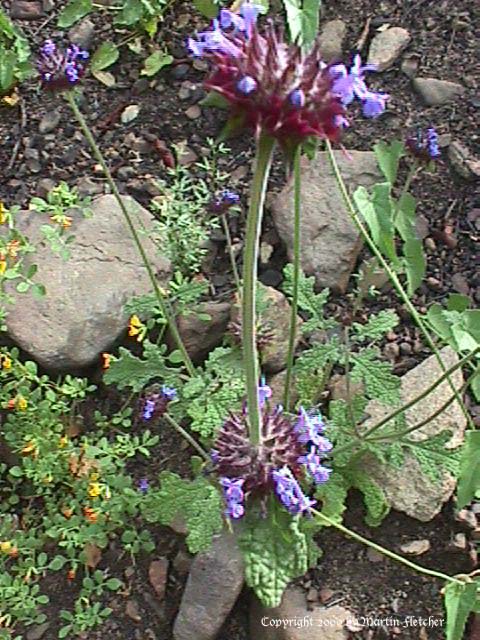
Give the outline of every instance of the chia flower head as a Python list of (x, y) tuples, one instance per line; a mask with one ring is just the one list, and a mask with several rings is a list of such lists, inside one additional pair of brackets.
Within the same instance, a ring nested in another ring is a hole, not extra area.
[(157, 385), (153, 385), (144, 397), (142, 401), (141, 416), (144, 421), (149, 421), (153, 419), (157, 419), (165, 414), (169, 403), (176, 398), (177, 395), (176, 390), (165, 385), (160, 387)]
[(192, 55), (212, 60), (212, 71), (205, 83), (206, 87), (222, 95), (230, 104), (233, 116), (241, 125), (252, 127), (257, 135), (262, 131), (277, 139), (283, 147), (290, 148), (311, 136), (337, 140), (341, 132), (345, 110), (341, 99), (333, 90), (334, 79), (328, 66), (322, 61), (318, 44), (308, 53), (304, 53), (300, 47), (285, 43), (283, 32), (275, 30), (273, 24), (268, 24), (264, 32), (260, 33), (256, 24), (259, 8), (247, 0), (241, 7), (239, 15), (223, 9), (218, 19), (213, 21), (211, 30), (197, 34), (197, 39), (189, 38), (188, 47)]
[(375, 71), (377, 67), (373, 64), (362, 65), (361, 58), (358, 54), (354, 58), (353, 63), (349, 71), (344, 64), (335, 64), (330, 69), (330, 73), (333, 79), (333, 85), (332, 89), (333, 93), (339, 97), (343, 105), (347, 106), (357, 98), (362, 102), (362, 112), (365, 117), (372, 118), (379, 116), (385, 109), (386, 103), (389, 98), (389, 94), (373, 92), (369, 90), (365, 82), (364, 77), (365, 73), (369, 71)]
[(138, 481), (138, 487), (139, 491), (143, 494), (146, 494), (149, 488), (149, 482), (147, 478), (143, 478)]
[(300, 515), (304, 513), (310, 515), (312, 506), (317, 502), (309, 498), (304, 494), (298, 482), (292, 473), (291, 469), (285, 466), (280, 469), (272, 472), (272, 476), (275, 484), (275, 491), (282, 504), (284, 505), (291, 515)]
[(243, 478), (231, 479), (225, 477), (220, 479), (220, 484), (222, 487), (226, 506), (225, 515), (230, 518), (237, 519), (243, 516), (245, 510), (242, 503), (244, 499), (244, 493), (242, 488), (245, 480)]
[(37, 61), (37, 67), (41, 77), (42, 87), (53, 91), (69, 89), (76, 85), (83, 75), (85, 68), (85, 63), (89, 57), (89, 53), (74, 44), (69, 45), (65, 51), (59, 50), (56, 44), (51, 40), (46, 40), (40, 50), (40, 54)]
[(212, 213), (219, 214), (223, 214), (227, 212), (231, 207), (237, 204), (240, 200), (240, 196), (236, 193), (232, 191), (225, 189), (213, 198), (209, 205), (209, 209)]
[(412, 155), (422, 162), (428, 163), (437, 159), (441, 155), (438, 143), (438, 134), (434, 128), (428, 128), (425, 132), (420, 129), (418, 129), (415, 136), (410, 136), (406, 141), (406, 146)]

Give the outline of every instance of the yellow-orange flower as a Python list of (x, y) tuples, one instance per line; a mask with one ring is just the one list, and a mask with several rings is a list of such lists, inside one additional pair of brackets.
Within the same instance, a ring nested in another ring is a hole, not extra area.
[(7, 253), (10, 258), (15, 259), (18, 255), (19, 250), (21, 245), (19, 240), (13, 240), (9, 242), (8, 242), (6, 246)]
[(5, 272), (7, 268), (7, 264), (5, 260), (2, 258), (0, 258), (0, 275), (3, 275)]
[(3, 541), (5, 542), (0, 542), (0, 551), (7, 554), (11, 552), (10, 551), (12, 547), (12, 545), (10, 541)]
[(18, 548), (14, 546), (10, 549), (9, 554), (9, 556), (13, 558), (19, 557), (18, 556)]
[(128, 335), (131, 337), (136, 337), (137, 341), (141, 342), (145, 336), (146, 328), (137, 315), (132, 315), (129, 322), (129, 330)]
[(101, 485), (97, 482), (91, 482), (89, 485), (88, 489), (88, 493), (91, 498), (97, 498), (101, 493), (102, 489)]
[(67, 446), (68, 442), (68, 437), (64, 435), (59, 440), (58, 447), (60, 448), (64, 448)]
[(111, 354), (106, 353), (102, 353), (101, 355), (103, 360), (102, 368), (105, 370), (109, 368), (111, 363), (111, 358), (112, 358)]
[(6, 215), (6, 209), (2, 201), (0, 201), (0, 224), (4, 224), (5, 223), (7, 218)]
[(62, 511), (62, 513), (66, 519), (70, 519), (72, 517), (73, 513), (73, 509), (69, 508), (64, 508)]
[(21, 396), (17, 398), (17, 402), (16, 405), (19, 410), (24, 411), (27, 409), (28, 403), (28, 401), (23, 397)]
[(74, 569), (70, 569), (67, 573), (67, 579), (70, 581), (74, 580), (76, 575), (76, 571)]
[(8, 401), (7, 406), (8, 409), (15, 409), (16, 404), (16, 400), (13, 398)]
[(10, 357), (6, 355), (2, 354), (0, 357), (1, 358), (1, 362), (2, 368), (7, 370), (11, 369), (12, 365), (12, 361)]
[(37, 444), (34, 440), (30, 440), (32, 441), (27, 442), (21, 450), (22, 455), (31, 455), (35, 458), (38, 454), (38, 448)]
[(90, 507), (85, 507), (84, 510), (84, 514), (88, 521), (92, 523), (96, 523), (98, 520), (98, 515), (95, 511), (95, 510)]

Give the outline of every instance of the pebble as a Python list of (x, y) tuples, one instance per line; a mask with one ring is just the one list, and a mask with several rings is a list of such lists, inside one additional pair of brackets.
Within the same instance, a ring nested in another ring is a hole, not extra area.
[(337, 19), (328, 21), (322, 27), (319, 37), (319, 46), (323, 59), (328, 63), (341, 60), (343, 52), (343, 44), (345, 39), (347, 28), (346, 24), (341, 20)]
[(436, 291), (440, 291), (442, 289), (442, 285), (440, 281), (436, 278), (432, 276), (431, 276), (426, 279), (426, 283), (428, 287)]
[(59, 124), (61, 119), (61, 114), (57, 111), (49, 111), (43, 115), (39, 124), (39, 132), (42, 134), (46, 134), (51, 132), (55, 130)]
[(29, 629), (26, 635), (26, 640), (40, 640), (45, 634), (51, 625), (51, 622), (45, 622), (41, 624), (36, 625)]
[(162, 557), (160, 559), (154, 560), (150, 563), (148, 574), (150, 583), (154, 590), (159, 600), (163, 600), (165, 596), (167, 578), (169, 566), (168, 558)]
[(201, 108), (197, 105), (191, 105), (185, 112), (186, 117), (192, 120), (198, 119), (201, 115)]
[(186, 64), (180, 64), (172, 67), (170, 71), (170, 75), (176, 80), (182, 80), (185, 78), (189, 71), (190, 67), (190, 65)]
[(81, 197), (90, 197), (104, 193), (104, 187), (103, 183), (93, 181), (93, 180), (87, 177), (78, 179), (77, 186), (78, 192)]
[(403, 355), (410, 355), (412, 352), (412, 347), (410, 343), (406, 342), (402, 342), (399, 347), (400, 349), (400, 353)]
[(14, 0), (11, 5), (10, 10), (10, 16), (12, 19), (29, 20), (37, 20), (43, 17), (43, 9), (41, 1), (21, 0)]
[(370, 562), (375, 563), (379, 563), (384, 561), (385, 560), (385, 556), (379, 552), (374, 549), (370, 548), (368, 548), (367, 553), (367, 558)]
[(448, 151), (448, 157), (453, 169), (458, 175), (467, 180), (474, 180), (476, 181), (480, 179), (480, 159), (473, 156), (467, 147), (463, 146), (459, 141), (455, 141), (450, 144)]
[(183, 576), (188, 574), (193, 560), (193, 558), (185, 549), (180, 549), (175, 557), (173, 561), (173, 567), (178, 575)]
[(452, 545), (455, 548), (464, 551), (467, 549), (468, 545), (467, 539), (465, 534), (463, 533), (457, 533), (454, 537)]
[(431, 106), (441, 105), (449, 102), (464, 93), (464, 87), (457, 83), (427, 77), (429, 78), (415, 78), (413, 81), (413, 87), (417, 94), (422, 98), (426, 105)]
[(421, 555), (425, 553), (429, 550), (431, 545), (429, 540), (425, 539), (416, 540), (400, 545), (400, 551), (408, 555), (416, 556)]
[(454, 273), (451, 279), (451, 285), (455, 291), (464, 295), (469, 295), (470, 291), (470, 287), (466, 279), (463, 275), (459, 273)]
[(322, 604), (324, 604), (331, 600), (335, 594), (335, 592), (331, 589), (327, 587), (322, 587), (319, 592), (319, 599)]
[(178, 161), (181, 166), (188, 166), (194, 163), (198, 160), (198, 156), (194, 151), (187, 147), (184, 147)]
[(69, 41), (87, 50), (91, 48), (95, 31), (95, 26), (89, 18), (85, 18), (69, 30)]
[(36, 195), (41, 198), (46, 198), (48, 194), (56, 185), (55, 181), (49, 178), (41, 178), (37, 184)]
[(127, 616), (132, 620), (137, 623), (141, 622), (142, 618), (140, 613), (139, 606), (136, 600), (131, 599), (127, 601), (125, 611)]
[(419, 64), (419, 58), (416, 56), (410, 56), (406, 55), (402, 60), (401, 65), (401, 70), (407, 77), (411, 78), (415, 77), (418, 70)]
[(368, 58), (368, 64), (375, 64), (379, 72), (384, 71), (393, 65), (401, 53), (409, 43), (411, 38), (410, 34), (406, 29), (399, 27), (392, 27), (377, 34), (373, 39), (370, 46)]
[(264, 285), (272, 287), (276, 287), (282, 282), (283, 278), (282, 274), (278, 271), (274, 269), (267, 269), (260, 274), (259, 279)]
[(392, 342), (385, 345), (384, 350), (384, 354), (389, 360), (393, 361), (397, 359), (399, 355), (400, 351), (398, 343), (394, 342)]
[(135, 81), (132, 88), (132, 91), (134, 95), (140, 95), (146, 92), (149, 88), (150, 87), (149, 82), (146, 78), (140, 78)]

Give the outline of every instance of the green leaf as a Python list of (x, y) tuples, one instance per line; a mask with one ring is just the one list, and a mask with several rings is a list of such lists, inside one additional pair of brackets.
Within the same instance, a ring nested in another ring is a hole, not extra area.
[(32, 287), (31, 291), (34, 297), (38, 299), (43, 298), (46, 294), (46, 289), (44, 285), (37, 283), (32, 286)]
[[(339, 472), (335, 471), (331, 476), (327, 482), (318, 486), (315, 492), (315, 498), (322, 504), (321, 513), (331, 519), (341, 523), (343, 513), (346, 509), (346, 501), (348, 493), (349, 484)], [(328, 526), (326, 523), (324, 526)]]
[(71, 0), (60, 13), (58, 19), (57, 23), (59, 27), (64, 28), (70, 27), (76, 22), (91, 12), (93, 8), (92, 0)]
[(463, 448), (460, 463), (460, 470), (457, 491), (457, 502), (456, 509), (461, 509), (472, 501), (475, 497), (476, 492), (480, 490), (480, 431), (467, 431), (465, 435), (465, 444)]
[(403, 241), (405, 242), (413, 238), (417, 238), (417, 234), (415, 224), (416, 200), (410, 193), (404, 193), (396, 203), (396, 209), (394, 219), (395, 228), (397, 229)]
[(348, 473), (352, 486), (362, 492), (366, 511), (365, 521), (368, 526), (375, 527), (379, 526), (385, 517), (389, 514), (390, 508), (385, 495), (381, 487), (371, 479), (368, 472), (363, 472), (356, 468)]
[(307, 49), (312, 45), (318, 33), (319, 15), (321, 0), (283, 0), (287, 15), (287, 22), (291, 40), (294, 42)]
[(387, 181), (392, 185), (395, 183), (397, 175), (400, 158), (404, 155), (405, 151), (404, 145), (401, 141), (393, 140), (390, 145), (383, 141), (381, 141), (374, 145), (374, 150), (378, 164)]
[(23, 476), (23, 472), (21, 468), (18, 466), (14, 466), (9, 469), (9, 474), (14, 477), (17, 478), (19, 478)]
[(379, 354), (376, 348), (362, 350), (358, 353), (351, 354), (351, 375), (352, 381), (357, 382), (364, 381), (366, 395), (370, 398), (378, 400), (384, 404), (395, 404), (399, 402), (400, 398), (400, 379), (391, 373), (391, 366), (389, 363), (379, 360)]
[(394, 263), (398, 263), (394, 241), (394, 230), (392, 218), (393, 214), (392, 202), (389, 183), (381, 183), (374, 185), (371, 196), (366, 188), (362, 186), (358, 187), (353, 195), (355, 203), (368, 226), (373, 240), (382, 253)]
[(130, 387), (134, 391), (138, 392), (154, 378), (164, 379), (169, 372), (165, 362), (164, 354), (166, 349), (165, 344), (160, 347), (146, 340), (143, 344), (144, 348), (143, 359), (134, 356), (131, 352), (120, 346), (119, 353), (119, 357), (111, 362), (110, 366), (105, 373), (103, 381), (107, 384), (113, 384), (117, 385), (119, 389)]
[(268, 512), (266, 517), (261, 517), (251, 509), (242, 523), (244, 528), (239, 538), (239, 545), (245, 560), (245, 573), (247, 585), (252, 588), (257, 596), (266, 607), (275, 607), (279, 605), (284, 591), (290, 581), (297, 577), (304, 575), (309, 566), (309, 547), (307, 535), (301, 531), (300, 518), (291, 516), (275, 499), (270, 499), (268, 506)]
[(144, 68), (141, 72), (141, 75), (145, 75), (149, 77), (153, 76), (157, 73), (164, 67), (169, 65), (173, 62), (173, 58), (171, 55), (161, 51), (156, 51), (146, 58), (144, 64)]
[(215, 0), (193, 0), (194, 5), (198, 11), (208, 18), (214, 18), (217, 16), (219, 8)]
[(464, 295), (456, 293), (453, 293), (449, 295), (447, 302), (447, 311), (456, 311), (461, 313), (469, 308), (471, 304), (471, 300), (469, 296)]
[(0, 46), (0, 91), (3, 93), (8, 91), (14, 83), (15, 76), (16, 54), (12, 51), (7, 51)]
[(198, 103), (202, 106), (223, 109), (229, 109), (230, 104), (226, 98), (219, 93), (215, 91), (209, 91), (205, 97)]
[(107, 41), (102, 43), (98, 49), (95, 52), (92, 58), (90, 66), (92, 72), (97, 72), (109, 67), (115, 63), (119, 56), (119, 51), (117, 45), (111, 41)]
[(444, 603), (447, 615), (446, 626), (446, 640), (462, 640), (464, 628), (469, 615), (473, 608), (475, 603), (477, 586), (475, 582), (461, 584), (449, 582), (444, 589)]
[(125, 0), (123, 5), (123, 9), (118, 13), (114, 20), (114, 24), (120, 24), (130, 26), (136, 23), (141, 20), (143, 16), (144, 8), (139, 0)]
[(422, 242), (418, 239), (412, 238), (404, 242), (403, 249), (404, 258), (403, 258), (407, 280), (407, 292), (410, 297), (421, 284), (426, 272), (426, 260), (424, 255)]
[(122, 581), (116, 578), (110, 578), (105, 582), (105, 586), (111, 591), (115, 591), (122, 587), (123, 584)]
[(22, 281), (18, 283), (16, 287), (17, 292), (21, 293), (25, 293), (29, 291), (30, 285), (28, 282)]
[(157, 497), (152, 505), (157, 513), (152, 516), (163, 524), (170, 525), (178, 515), (185, 521), (188, 531), (186, 542), (191, 553), (196, 553), (209, 547), (213, 536), (223, 529), (223, 500), (218, 490), (203, 477), (199, 477), (192, 481), (184, 480), (174, 473), (167, 471), (160, 473), (160, 489), (157, 493)]
[(57, 571), (62, 569), (67, 561), (65, 557), (57, 555), (52, 560), (49, 565), (49, 569), (53, 571)]
[(384, 337), (387, 333), (395, 328), (399, 322), (399, 316), (392, 310), (383, 310), (377, 314), (371, 315), (366, 324), (353, 323), (353, 328), (355, 332), (354, 339), (355, 341), (372, 340), (378, 340)]

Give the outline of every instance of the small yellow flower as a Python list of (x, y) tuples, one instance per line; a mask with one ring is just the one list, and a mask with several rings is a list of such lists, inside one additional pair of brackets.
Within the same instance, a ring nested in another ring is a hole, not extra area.
[(0, 542), (0, 551), (7, 554), (9, 553), (12, 547), (12, 545), (10, 541), (3, 541), (5, 542)]
[(101, 493), (102, 489), (101, 485), (97, 482), (92, 482), (91, 484), (90, 482), (88, 489), (88, 493), (91, 498), (97, 498)]
[(62, 224), (63, 229), (68, 229), (72, 224), (72, 217), (66, 216), (65, 216), (63, 221)]
[(96, 472), (92, 472), (90, 475), (90, 482), (96, 482), (99, 478), (100, 477), (98, 473)]
[(22, 455), (31, 455), (35, 458), (38, 454), (38, 448), (37, 444), (34, 440), (30, 440), (32, 441), (27, 442), (21, 450)]
[(19, 240), (13, 240), (9, 242), (8, 242), (6, 246), (7, 253), (10, 258), (15, 259), (18, 255), (19, 250), (21, 245)]
[(52, 482), (53, 480), (53, 476), (50, 474), (49, 474), (42, 479), (42, 480), (44, 484), (48, 484)]
[(20, 396), (17, 400), (17, 408), (22, 411), (24, 411), (26, 410), (28, 405), (28, 401), (24, 398)]
[(128, 334), (131, 338), (136, 336), (137, 341), (141, 342), (145, 336), (146, 332), (146, 327), (141, 321), (137, 315), (132, 315), (129, 322), (129, 330)]
[(11, 369), (12, 365), (12, 361), (10, 357), (2, 354), (0, 357), (1, 357), (1, 360), (2, 368), (7, 370)]
[(5, 260), (4, 259), (0, 259), (0, 275), (3, 275), (5, 272), (7, 268), (7, 264)]
[(0, 201), (0, 224), (4, 224), (6, 222), (7, 218), (6, 213), (6, 209), (2, 201)]
[(62, 436), (59, 440), (58, 447), (60, 448), (64, 448), (67, 446), (68, 442), (68, 437), (66, 436)]
[(102, 367), (105, 371), (107, 369), (110, 367), (111, 361), (112, 356), (110, 354), (106, 353), (101, 353), (103, 361)]

